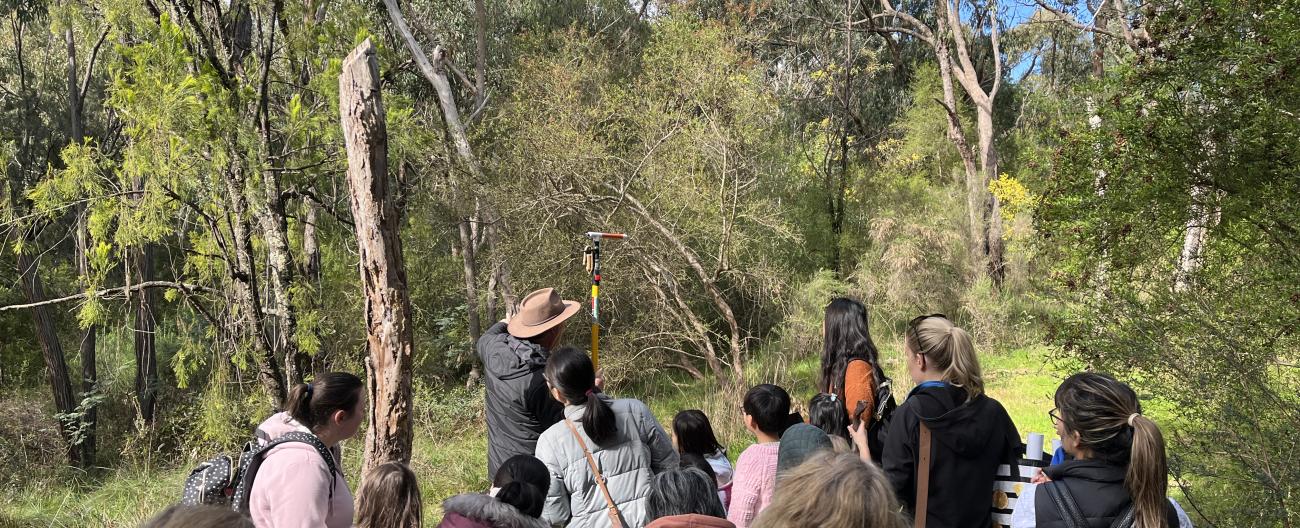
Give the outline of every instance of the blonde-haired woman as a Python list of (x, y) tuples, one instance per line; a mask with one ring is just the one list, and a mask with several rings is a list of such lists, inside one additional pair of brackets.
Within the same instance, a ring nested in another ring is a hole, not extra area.
[(752, 528), (803, 528), (826, 527), (901, 528), (906, 526), (899, 513), (899, 507), (893, 491), (881, 471), (873, 464), (852, 453), (835, 454), (827, 452), (815, 456), (784, 475), (771, 503), (755, 521)]
[[(968, 333), (940, 314), (916, 317), (906, 328), (904, 353), (909, 373), (916, 385), (892, 416), (883, 442), (882, 467), (900, 501), (926, 527), (986, 528), (992, 526), (991, 509), (995, 474), (999, 464), (1015, 462), (1021, 450), (1021, 440), (1015, 425), (1002, 405), (985, 394), (978, 359)], [(928, 430), (930, 439), (927, 495), (918, 498), (918, 467), (922, 427)], [(922, 512), (917, 508), (920, 502), (927, 504)], [(863, 436), (855, 430), (855, 442)]]

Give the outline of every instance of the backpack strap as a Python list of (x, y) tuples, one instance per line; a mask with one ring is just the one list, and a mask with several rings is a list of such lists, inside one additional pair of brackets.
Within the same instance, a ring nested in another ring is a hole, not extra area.
[(1120, 515), (1116, 517), (1110, 526), (1110, 528), (1131, 528), (1134, 526), (1135, 518), (1135, 506), (1131, 501), (1128, 506), (1124, 509)]
[(284, 434), (258, 447), (253, 447), (252, 442), (245, 449), (245, 453), (241, 459), (238, 482), (231, 505), (234, 510), (241, 512), (247, 512), (252, 486), (261, 465), (271, 450), (276, 447), (288, 443), (304, 443), (312, 446), (325, 462), (330, 473), (330, 500), (333, 498), (337, 477), (340, 473), (333, 455), (325, 445), (313, 434), (300, 431), (293, 431)]
[(1066, 485), (1059, 481), (1051, 481), (1041, 485), (1047, 492), (1049, 497), (1061, 515), (1067, 528), (1088, 528), (1089, 525), (1080, 510), (1073, 496)]
[(931, 431), (924, 422), (919, 422), (919, 447), (917, 469), (917, 486), (914, 517), (914, 528), (925, 528), (928, 507), (929, 477), (931, 461)]

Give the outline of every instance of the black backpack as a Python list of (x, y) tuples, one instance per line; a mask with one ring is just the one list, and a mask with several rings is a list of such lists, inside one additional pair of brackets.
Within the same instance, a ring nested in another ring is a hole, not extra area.
[(227, 506), (235, 511), (247, 514), (252, 485), (260, 466), (271, 449), (285, 443), (297, 442), (312, 445), (325, 461), (331, 476), (330, 498), (333, 496), (335, 477), (339, 472), (333, 456), (325, 445), (313, 434), (297, 431), (293, 431), (280, 436), (260, 447), (256, 441), (249, 441), (242, 450), (237, 461), (227, 454), (218, 455), (196, 467), (186, 479), (181, 501), (185, 505), (197, 505), (201, 504)]

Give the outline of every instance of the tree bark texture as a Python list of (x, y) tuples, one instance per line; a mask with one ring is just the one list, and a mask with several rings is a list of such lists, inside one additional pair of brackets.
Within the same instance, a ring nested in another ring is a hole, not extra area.
[(243, 334), (253, 348), (257, 363), (259, 380), (277, 408), (282, 407), (286, 392), (286, 383), (274, 350), (263, 329), (264, 315), (258, 285), (248, 217), (248, 202), (244, 193), (246, 179), (243, 175), (243, 168), (234, 161), (226, 173), (228, 204), (227, 221), (232, 233), (235, 257), (231, 264), (232, 288), (238, 309), (238, 319), (243, 329)]
[[(140, 418), (147, 427), (154, 422), (154, 413), (159, 382), (158, 378), (155, 334), (156, 324), (153, 308), (155, 296), (151, 288), (142, 288), (135, 293), (134, 304), (134, 347), (136, 364), (135, 377), (135, 387)], [(146, 282), (152, 280), (153, 270), (153, 248), (148, 244), (134, 251), (135, 263), (138, 279)]]
[(365, 441), (364, 471), (388, 461), (409, 462), (412, 442), (411, 405), (411, 384), (413, 337), (410, 319), (410, 307), (399, 232), (399, 214), (389, 193), (385, 115), (380, 90), (379, 66), (373, 45), (368, 38), (345, 58), (340, 79), (340, 109), (348, 162), (347, 172), (359, 251), (360, 272), (365, 291), (365, 306), (368, 348), (367, 385), (370, 392), (370, 424)]
[[(53, 318), (47, 306), (37, 306), (29, 309), (46, 368), (56, 410), (60, 413), (73, 413), (76, 407), (63, 350), (56, 331)], [(17, 258), (17, 265), (20, 278), (20, 287), (29, 303), (41, 302), (45, 296), (41, 279), (35, 261), (25, 253), (18, 253)], [(69, 456), (71, 461), (78, 462), (79, 451), (69, 443)], [(60, 431), (65, 440), (71, 440), (68, 434), (67, 424), (60, 423)]]

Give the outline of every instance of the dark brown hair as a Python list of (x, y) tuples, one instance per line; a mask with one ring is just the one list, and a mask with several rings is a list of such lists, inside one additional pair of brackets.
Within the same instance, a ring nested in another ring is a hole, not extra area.
[(861, 303), (852, 299), (840, 297), (832, 300), (825, 308), (824, 327), (824, 342), (818, 379), (818, 391), (835, 394), (840, 398), (844, 397), (844, 375), (848, 363), (853, 360), (864, 360), (874, 366), (878, 363), (878, 351), (870, 335), (867, 308)]
[(409, 467), (399, 462), (388, 462), (375, 467), (366, 474), (358, 491), (357, 498), (357, 528), (420, 528), (422, 521), (422, 501), (416, 477)]
[(1167, 462), (1163, 437), (1158, 426), (1151, 420), (1141, 415), (1141, 407), (1136, 394), (1131, 387), (1105, 374), (1091, 373), (1078, 373), (1067, 378), (1056, 391), (1055, 400), (1066, 433), (1078, 433), (1080, 446), (1091, 450), (1095, 458), (1116, 465), (1127, 467), (1125, 485), (1134, 503), (1136, 528), (1163, 528), (1166, 524)]
[(228, 508), (208, 505), (186, 505), (176, 504), (167, 508), (148, 521), (141, 525), (141, 528), (255, 528), (250, 519)]
[(363, 383), (356, 375), (343, 372), (330, 372), (320, 376), (310, 383), (298, 384), (290, 390), (286, 399), (286, 411), (298, 422), (314, 431), (320, 426), (328, 422), (329, 417), (335, 410), (342, 410), (347, 413), (352, 413), (361, 395)]

